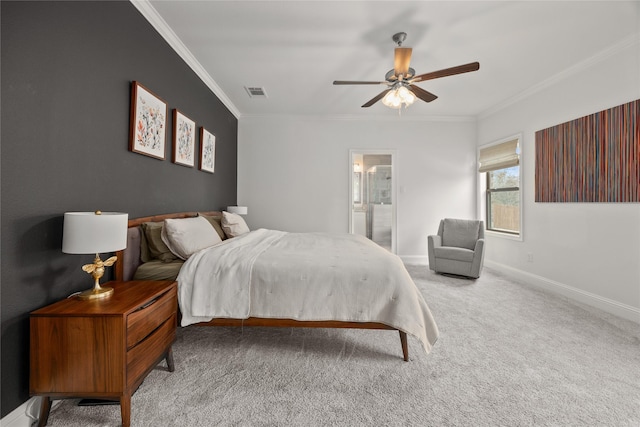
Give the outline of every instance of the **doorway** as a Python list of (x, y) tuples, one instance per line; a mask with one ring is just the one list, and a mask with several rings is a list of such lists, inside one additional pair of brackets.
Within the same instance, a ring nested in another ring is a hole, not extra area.
[(350, 214), (349, 223), (349, 233), (363, 235), (391, 252), (396, 254), (396, 202), (395, 179), (396, 173), (394, 165), (395, 150), (361, 150), (351, 149), (349, 159), (350, 183), (349, 210)]

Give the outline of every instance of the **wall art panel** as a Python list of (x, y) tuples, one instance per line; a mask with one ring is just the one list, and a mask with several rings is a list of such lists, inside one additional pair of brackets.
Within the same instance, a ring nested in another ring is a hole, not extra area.
[(535, 202), (640, 202), (640, 99), (632, 102), (535, 132)]

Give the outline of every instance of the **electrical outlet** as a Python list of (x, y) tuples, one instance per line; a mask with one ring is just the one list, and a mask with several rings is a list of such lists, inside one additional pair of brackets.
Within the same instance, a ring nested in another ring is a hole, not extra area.
[(533, 262), (533, 254), (532, 252), (528, 252), (527, 255), (527, 261), (529, 262)]

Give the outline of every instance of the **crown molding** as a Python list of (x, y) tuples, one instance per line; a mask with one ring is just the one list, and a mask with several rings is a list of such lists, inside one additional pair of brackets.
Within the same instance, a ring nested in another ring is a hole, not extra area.
[(211, 90), (230, 111), (236, 118), (240, 118), (241, 114), (237, 108), (185, 45), (151, 4), (148, 0), (129, 0), (143, 16), (155, 29), (196, 74)]
[(527, 98), (571, 76), (588, 69), (612, 56), (633, 46), (640, 43), (640, 33), (637, 33), (625, 38), (609, 47), (582, 61), (577, 63), (572, 66), (537, 84), (532, 86), (516, 95), (503, 101), (484, 111), (477, 116), (478, 120), (484, 119), (509, 106)]
[(259, 119), (272, 119), (295, 120), (341, 121), (364, 121), (369, 122), (373, 121), (394, 122), (469, 122), (476, 123), (476, 116), (399, 116), (396, 114), (382, 115), (378, 114), (374, 115), (355, 114), (335, 115), (306, 115), (302, 114), (298, 115), (294, 114), (242, 114), (242, 120)]

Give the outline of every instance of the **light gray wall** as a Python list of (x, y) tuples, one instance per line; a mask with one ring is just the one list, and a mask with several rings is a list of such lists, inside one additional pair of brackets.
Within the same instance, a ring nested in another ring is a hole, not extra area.
[[(486, 261), (506, 266), (520, 273), (521, 277), (533, 279), (561, 290), (565, 286), (565, 293), (589, 303), (599, 304), (640, 318), (640, 204), (586, 203), (534, 203), (535, 132), (542, 129), (619, 105), (640, 98), (640, 42), (624, 44), (597, 58), (574, 73), (523, 100), (478, 121), (478, 145), (486, 144), (510, 135), (522, 132), (524, 217), (524, 240), (520, 242), (491, 236), (487, 237)], [(533, 253), (533, 262), (527, 262), (527, 253)]]
[(350, 174), (349, 149), (383, 149), (396, 150), (396, 162), (398, 181), (397, 253), (409, 260), (425, 262), (427, 254), (427, 235), (436, 233), (440, 218), (446, 217), (474, 218), (476, 213), (476, 189), (475, 120), (445, 121), (419, 121), (398, 117), (396, 111), (390, 109), (387, 116), (368, 120), (270, 116), (241, 118), (239, 122), (238, 149), (238, 203), (249, 206), (248, 225), (253, 228), (261, 227), (291, 231), (315, 231), (348, 232), (349, 208), (349, 178)]
[[(372, 117), (370, 121), (300, 117), (245, 117), (240, 119), (238, 141), (238, 202), (249, 206), (248, 224), (252, 227), (263, 227), (294, 231), (348, 231), (349, 148), (397, 149), (398, 183), (398, 254), (408, 261), (424, 262), (426, 257), (426, 236), (436, 230), (441, 217), (476, 217), (480, 211), (476, 208), (482, 195), (477, 190), (476, 147), (517, 134), (522, 134), (523, 212), (523, 241), (487, 236), (486, 264), (501, 269), (518, 278), (625, 317), (640, 320), (640, 204), (543, 204), (534, 202), (534, 167), (535, 131), (640, 98), (640, 50), (637, 43), (627, 41), (582, 64), (525, 98), (491, 114), (482, 115), (477, 121), (410, 121), (400, 117)], [(527, 261), (529, 252), (533, 255), (533, 262)]]

